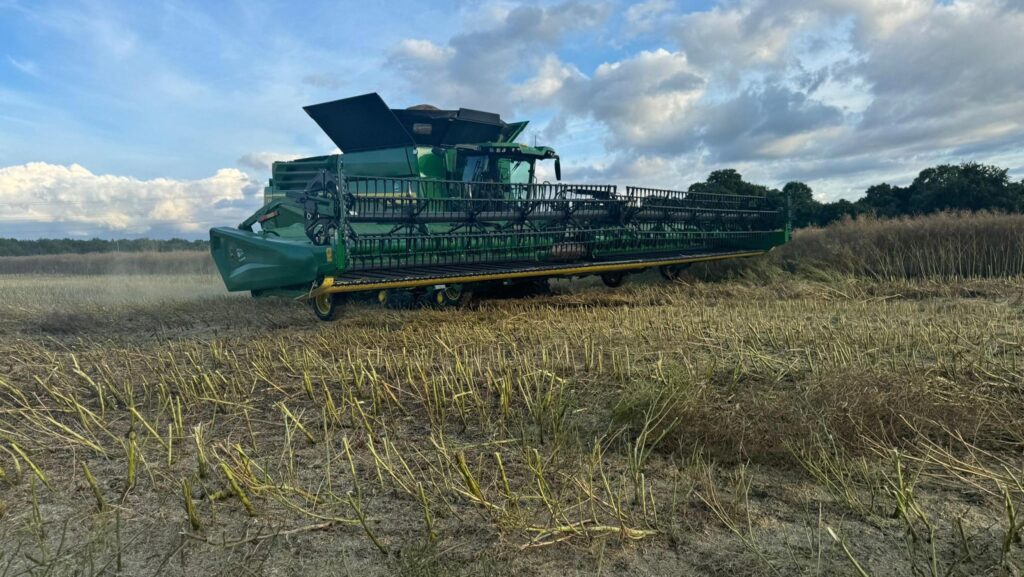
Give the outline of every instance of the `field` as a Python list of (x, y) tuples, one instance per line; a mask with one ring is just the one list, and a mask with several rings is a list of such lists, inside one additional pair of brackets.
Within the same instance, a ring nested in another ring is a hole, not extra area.
[[(761, 260), (699, 268), (675, 284), (646, 275), (615, 291), (588, 281), (554, 284), (554, 294), (518, 300), (481, 300), (467, 310), (392, 310), (354, 304), (337, 323), (319, 323), (297, 302), (226, 295), (203, 255), (107, 255), (88, 266), (52, 259), (1, 263), (0, 290), (0, 575), (620, 575), (1020, 575), (1024, 559), (1024, 217), (944, 215), (896, 223), (864, 221), (802, 232), (793, 244)], [(176, 274), (158, 274), (160, 259), (176, 259)]]

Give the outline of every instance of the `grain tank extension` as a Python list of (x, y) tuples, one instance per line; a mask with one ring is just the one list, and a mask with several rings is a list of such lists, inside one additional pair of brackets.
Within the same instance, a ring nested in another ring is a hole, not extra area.
[[(344, 153), (274, 163), (263, 207), (235, 228), (221, 227), (210, 229), (212, 255), (229, 291), (251, 291), (253, 295), (284, 295), (307, 299), (319, 319), (332, 319), (346, 294), (372, 292), (383, 302), (429, 302), (436, 305), (464, 304), (474, 290), (486, 287), (535, 287), (550, 278), (600, 275), (607, 286), (619, 286), (628, 274), (656, 266), (670, 280), (688, 263), (758, 255), (789, 240), (788, 211), (765, 197), (713, 194), (626, 186), (561, 183), (560, 159), (553, 148), (516, 143), (527, 122), (506, 123), (496, 114), (467, 109), (441, 110), (428, 106), (391, 110), (376, 93), (310, 106), (304, 109)], [(538, 182), (540, 171), (555, 175), (556, 182)]]

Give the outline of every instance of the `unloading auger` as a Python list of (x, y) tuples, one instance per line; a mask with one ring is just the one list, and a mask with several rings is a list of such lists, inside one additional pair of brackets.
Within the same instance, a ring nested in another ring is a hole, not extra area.
[[(620, 286), (628, 274), (657, 266), (665, 278), (675, 279), (683, 267), (695, 262), (756, 256), (790, 239), (788, 209), (764, 196), (730, 195), (608, 185), (561, 183), (560, 159), (552, 148), (515, 143), (527, 122), (506, 123), (496, 114), (467, 109), (441, 110), (427, 106), (391, 110), (376, 93), (310, 106), (304, 109), (344, 153), (274, 163), (263, 206), (236, 228), (218, 227), (210, 230), (212, 255), (229, 291), (250, 291), (254, 296), (283, 295), (307, 299), (318, 318), (331, 321), (345, 295), (371, 292), (388, 304), (426, 302), (441, 306), (465, 304), (476, 289), (499, 287), (530, 290), (552, 278), (600, 275), (606, 286)], [(537, 182), (537, 163), (552, 161), (557, 183)]]

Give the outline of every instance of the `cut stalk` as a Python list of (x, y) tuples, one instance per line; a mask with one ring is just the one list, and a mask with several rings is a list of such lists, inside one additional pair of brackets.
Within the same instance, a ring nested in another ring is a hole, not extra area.
[(91, 472), (84, 460), (81, 463), (84, 475), (92, 491), (97, 504), (98, 511), (102, 512), (107, 509), (107, 505), (100, 489), (97, 481)]

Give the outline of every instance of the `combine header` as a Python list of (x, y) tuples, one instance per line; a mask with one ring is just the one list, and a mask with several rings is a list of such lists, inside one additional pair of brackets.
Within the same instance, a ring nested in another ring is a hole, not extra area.
[(442, 110), (427, 106), (390, 110), (376, 92), (304, 108), (344, 153), (275, 163), (263, 207), (235, 228), (218, 227), (210, 230), (212, 255), (228, 289), (260, 295), (284, 295), (307, 299), (319, 319), (333, 319), (345, 294), (374, 292), (380, 301), (394, 305), (422, 302), (443, 306), (466, 303), (474, 290), (498, 286), (525, 291), (544, 285), (549, 278), (599, 275), (610, 288), (621, 285), (628, 274), (657, 266), (668, 280), (692, 262), (754, 256), (786, 242), (790, 234), (787, 210), (762, 196), (743, 196), (604, 185), (536, 182), (537, 162), (553, 161), (556, 180), (561, 180), (560, 159), (553, 149), (515, 143), (527, 122), (506, 123), (496, 114), (466, 109)]

